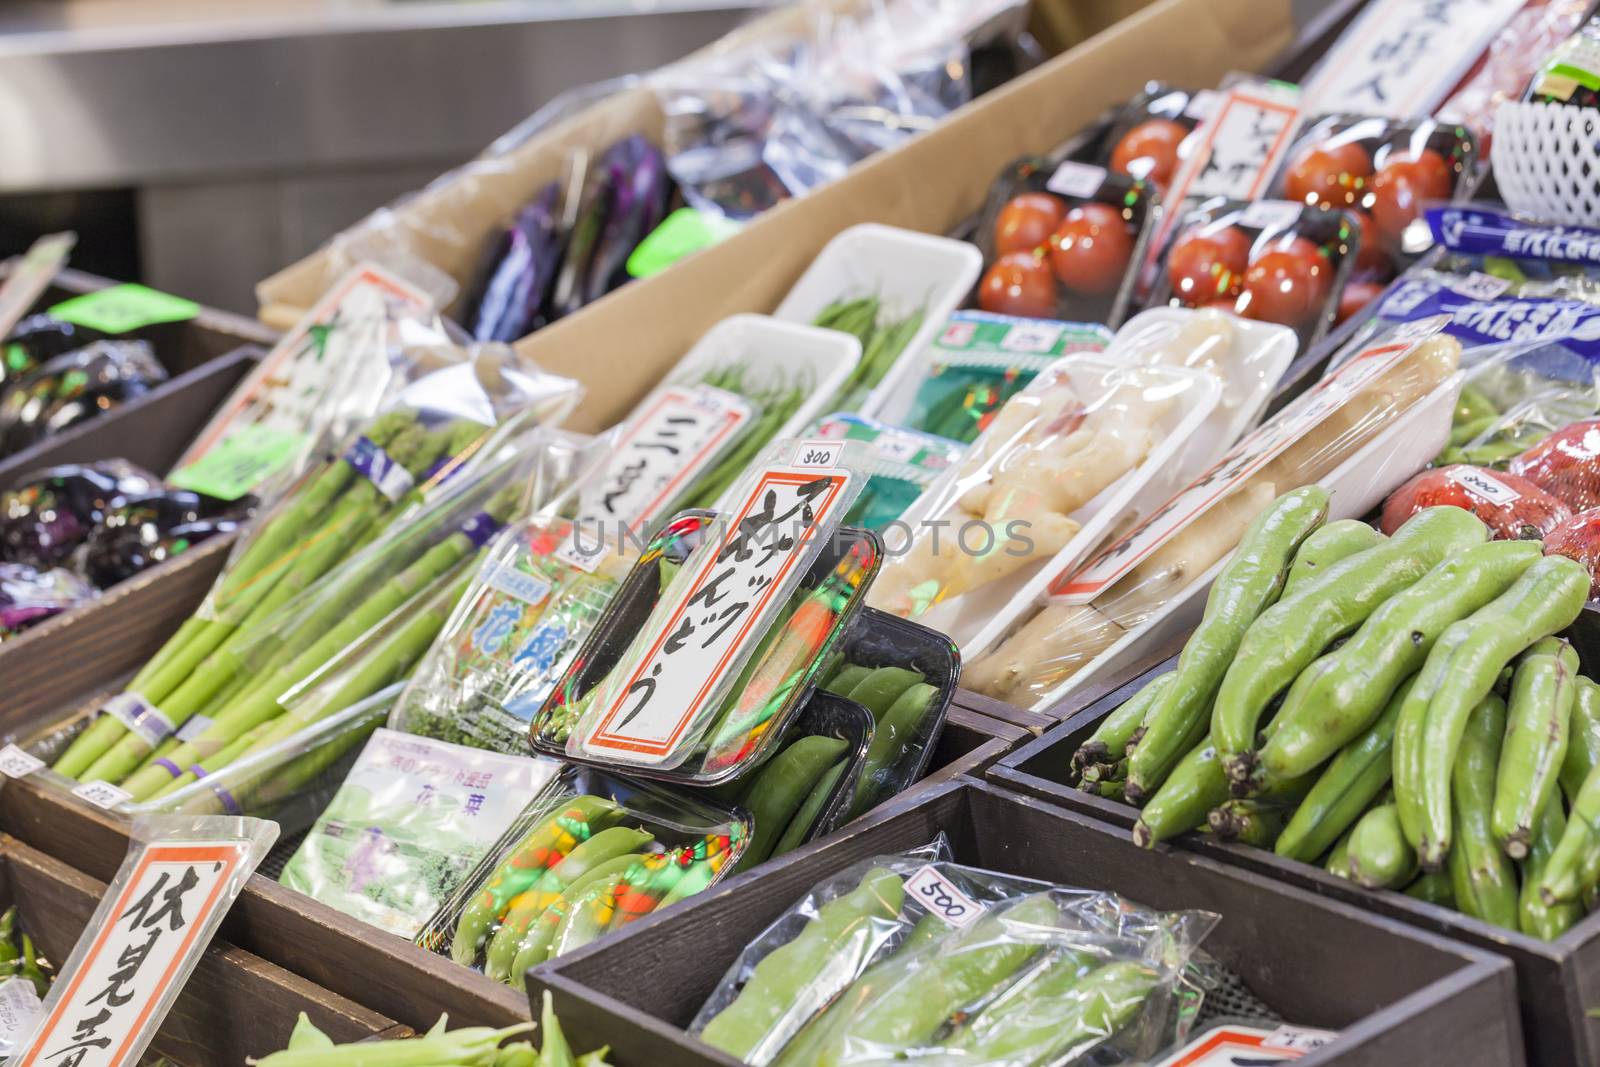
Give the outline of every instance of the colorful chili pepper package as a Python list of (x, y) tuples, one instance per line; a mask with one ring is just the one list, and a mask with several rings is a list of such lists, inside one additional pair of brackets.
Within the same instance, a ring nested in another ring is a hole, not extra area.
[[(876, 573), (882, 552), (877, 536), (841, 522), (867, 481), (858, 441), (778, 441), (729, 494), (730, 504), (671, 578), (659, 553), (641, 557), (571, 669), (535, 717), (531, 737), (536, 750), (577, 762), (619, 768), (646, 776), (701, 785), (721, 784), (764, 758), (793, 717)], [(680, 514), (667, 529), (693, 516)]]
[(846, 524), (879, 532), (897, 520), (900, 516), (940, 474), (957, 462), (965, 449), (958, 443), (929, 434), (900, 428), (879, 420), (849, 413), (837, 413), (824, 417), (806, 436), (820, 439), (859, 441), (870, 446), (871, 456), (861, 460), (867, 467), (868, 483), (845, 516)]
[(975, 237), (987, 267), (978, 287), (977, 304), (985, 312), (1036, 319), (1078, 320), (1117, 325), (1129, 310), (1134, 280), (1132, 266), (1142, 260), (1160, 213), (1160, 197), (1153, 185), (1093, 165), (1028, 157), (1011, 164), (994, 182)]
[(1426, 224), (1420, 221), (1425, 206), (1466, 195), (1478, 177), (1479, 154), (1476, 135), (1469, 128), (1428, 119), (1404, 120), (1348, 114), (1317, 116), (1302, 126), (1296, 141), (1273, 181), (1271, 196), (1317, 207), (1349, 210), (1361, 231), (1354, 277), (1365, 282), (1382, 282), (1433, 244)]
[(862, 1064), (937, 1057), (937, 1062), (1001, 1067), (1073, 1062), (1092, 1054), (1096, 1063), (1146, 1062), (1187, 1035), (1200, 994), (1184, 973), (1218, 916), (1202, 911), (1158, 913), (1108, 893), (1069, 888), (952, 863), (943, 835), (923, 849), (865, 860), (821, 882), (766, 929), (734, 962), (688, 1028), (707, 1044), (751, 1065)]
[(609, 775), (591, 768), (568, 766), (544, 785), (418, 931), (417, 944), (521, 989), (527, 968), (567, 952), (709, 887), (736, 864), (750, 837), (750, 822), (732, 809), (649, 784)]
[(1102, 351), (1111, 340), (1111, 330), (1097, 323), (1062, 322), (997, 315), (973, 309), (954, 312), (927, 347), (908, 356), (914, 368), (876, 413), (883, 421), (969, 445), (990, 423), (1000, 408), (1055, 360), (1067, 355)]
[(561, 768), (553, 761), (494, 753), (381, 729), (373, 733), (336, 795), (284, 867), (281, 883), (372, 925), (404, 937), (414, 937), (524, 810), (528, 798), (552, 781)]
[(1320, 338), (1337, 318), (1340, 296), (1360, 254), (1360, 225), (1350, 212), (1278, 200), (1238, 201), (1219, 197), (1202, 201), (1173, 227), (1169, 244), (1161, 253), (1161, 266), (1148, 306), (1218, 307), (1246, 318), (1286, 325), (1295, 330), (1305, 351)]

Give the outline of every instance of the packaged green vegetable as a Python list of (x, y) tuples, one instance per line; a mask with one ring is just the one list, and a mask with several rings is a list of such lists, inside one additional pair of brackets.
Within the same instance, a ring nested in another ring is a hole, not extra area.
[(824, 418), (806, 434), (807, 438), (835, 439), (860, 441), (869, 445), (871, 454), (862, 461), (869, 481), (846, 515), (846, 524), (881, 532), (890, 525), (932, 484), (939, 474), (957, 462), (964, 451), (962, 444), (929, 434), (901, 429), (875, 419), (847, 413), (835, 413)]

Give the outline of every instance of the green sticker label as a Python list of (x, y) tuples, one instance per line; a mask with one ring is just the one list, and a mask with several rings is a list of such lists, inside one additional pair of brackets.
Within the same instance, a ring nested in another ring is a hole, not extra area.
[(156, 324), (185, 321), (195, 318), (201, 309), (197, 303), (133, 283), (117, 285), (69, 299), (49, 309), (51, 315), (64, 321), (109, 334), (119, 334)]
[(721, 216), (703, 214), (692, 207), (683, 207), (672, 212), (635, 248), (625, 264), (631, 277), (642, 278), (660, 272), (686, 256), (717, 243), (738, 231), (740, 225)]
[(302, 433), (255, 424), (242, 424), (198, 459), (174, 472), (167, 481), (172, 485), (226, 500), (236, 500), (250, 492), (266, 479), (292, 462), (306, 444), (306, 436)]

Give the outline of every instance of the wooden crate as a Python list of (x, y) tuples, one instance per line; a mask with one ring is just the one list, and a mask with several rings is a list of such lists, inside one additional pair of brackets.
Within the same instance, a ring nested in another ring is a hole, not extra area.
[(1511, 971), (1494, 955), (1185, 851), (1148, 852), (1132, 845), (1117, 830), (1080, 815), (984, 784), (960, 783), (898, 800), (840, 835), (780, 859), (660, 915), (530, 972), (530, 998), (550, 989), (566, 1030), (578, 1046), (610, 1040), (622, 1066), (737, 1063), (681, 1032), (741, 950), (815, 883), (859, 861), (924, 845), (943, 832), (960, 863), (1084, 888), (1115, 891), (1148, 907), (1215, 911), (1222, 919), (1202, 946), (1288, 1022), (1340, 1030), (1339, 1040), (1299, 1061), (1310, 1067), (1427, 1063), (1513, 1067), (1524, 1062)]
[[(403, 1036), (410, 1029), (398, 1027), (393, 1020), (320, 988), (233, 945), (217, 940), (204, 953), (151, 1046), (179, 1067), (204, 1067), (243, 1063), (246, 1056), (260, 1057), (283, 1047), (301, 1011), (338, 1043), (378, 1036)], [(58, 964), (69, 955), (107, 886), (7, 836), (0, 834), (0, 906), (16, 906), (20, 922), (46, 959)]]

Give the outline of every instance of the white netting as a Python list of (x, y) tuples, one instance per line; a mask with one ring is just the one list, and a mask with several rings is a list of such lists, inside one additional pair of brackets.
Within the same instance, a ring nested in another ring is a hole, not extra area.
[(1504, 201), (1515, 211), (1540, 220), (1590, 225), (1600, 221), (1600, 110), (1561, 104), (1506, 101), (1496, 111), (1492, 156), (1494, 176)]

